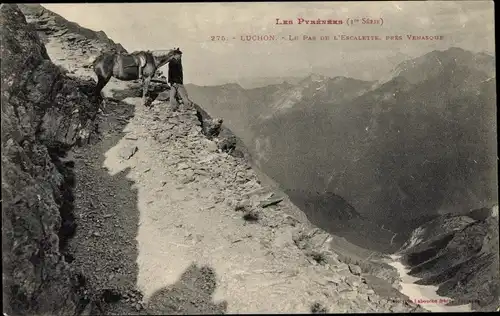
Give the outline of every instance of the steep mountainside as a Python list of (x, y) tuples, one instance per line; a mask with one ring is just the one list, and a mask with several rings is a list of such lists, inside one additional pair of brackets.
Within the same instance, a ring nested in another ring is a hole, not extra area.
[(395, 252), (405, 240), (405, 235), (396, 233), (375, 222), (368, 217), (361, 214), (342, 197), (330, 192), (316, 192), (305, 189), (283, 189), (287, 194), (293, 203), (303, 210), (309, 221), (322, 229), (347, 240), (358, 247), (368, 249), (375, 253), (382, 253), (387, 254)]
[[(95, 83), (91, 70), (85, 68), (86, 60), (104, 44), (97, 40), (72, 41), (73, 32), (43, 32), (47, 46), (43, 45), (16, 5), (3, 4), (0, 9), (2, 40), (2, 130), (3, 266), (5, 314), (12, 315), (175, 314), (300, 312), (379, 312), (386, 311), (401, 312), (424, 311), (386, 282), (389, 291), (370, 281), (369, 269), (352, 262), (348, 263), (329, 243), (334, 237), (297, 219), (297, 209), (288, 199), (263, 186), (249, 164), (232, 150), (227, 141), (230, 131), (214, 132), (212, 127), (219, 125), (197, 108), (173, 111), (161, 100), (151, 108), (144, 108), (137, 94), (141, 86), (112, 79), (105, 88), (104, 114), (97, 113), (98, 102), (89, 96)], [(380, 266), (373, 277), (388, 277), (397, 286), (393, 271)], [(62, 31), (68, 23), (55, 19), (49, 24)]]
[(441, 212), (458, 212), (480, 207), (496, 201), (496, 162), (490, 157), (496, 157), (495, 118), (495, 79), (488, 67), (480, 65), (493, 63), (493, 57), (478, 56), (457, 48), (453, 48), (442, 52), (432, 52), (418, 59), (418, 65), (434, 65), (430, 62), (440, 55), (442, 67), (421, 78), (428, 68), (400, 66), (401, 75), (348, 102), (342, 102), (332, 110), (290, 112), (263, 122), (260, 126), (256, 126), (254, 133), (258, 135), (254, 141), (255, 155), (264, 171), (274, 178), (285, 188), (310, 187), (320, 191), (328, 190), (342, 196), (360, 213), (387, 225), (392, 224), (394, 229), (406, 229), (406, 223)]
[(482, 311), (492, 311), (500, 306), (500, 282), (498, 216), (498, 204), (494, 207), (478, 209), (464, 215), (458, 216), (448, 214), (431, 221), (417, 228), (407, 242), (399, 252), (402, 256), (402, 261), (411, 269), (409, 274), (416, 277), (421, 278), (416, 284), (429, 285), (439, 285), (438, 294), (443, 296), (450, 297), (458, 302), (472, 303), (474, 309)]
[(61, 68), (53, 64), (38, 36), (27, 24), (25, 18), (15, 5), (3, 4), (0, 10), (1, 51), (2, 61), (1, 73), (2, 83), (2, 216), (3, 220), (2, 235), (3, 249), (4, 311), (11, 315), (73, 315), (78, 311), (85, 284), (82, 275), (65, 261), (65, 245), (76, 229), (72, 210), (74, 177), (71, 171), (71, 165), (61, 161), (61, 156), (75, 144), (88, 142), (95, 132), (94, 120), (97, 113), (97, 103), (89, 97), (94, 83), (67, 77)]

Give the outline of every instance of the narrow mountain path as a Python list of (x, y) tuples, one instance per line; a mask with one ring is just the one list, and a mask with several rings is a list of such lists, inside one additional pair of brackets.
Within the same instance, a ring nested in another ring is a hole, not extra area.
[[(133, 95), (138, 86), (112, 79), (103, 91), (107, 98), (106, 116), (100, 122), (101, 140), (96, 144), (76, 150), (73, 155), (77, 180), (75, 212), (79, 229), (69, 248), (74, 262), (83, 269), (93, 287), (130, 290), (125, 297), (137, 313), (144, 308), (150, 314), (210, 313), (308, 313), (312, 311), (355, 312), (419, 311), (419, 307), (402, 299), (388, 300), (377, 295), (365, 282), (358, 267), (341, 263), (329, 248), (328, 235), (298, 222), (286, 212), (287, 201), (263, 209), (258, 203), (269, 196), (259, 183), (255, 172), (243, 161), (218, 151), (215, 143), (204, 138), (195, 110), (182, 109), (173, 113), (166, 104), (160, 102), (150, 109), (143, 108), (140, 97)], [(49, 39), (47, 50), (54, 62), (66, 68), (75, 76), (93, 76), (90, 70), (82, 67), (90, 58), (89, 53), (57, 39)], [(305, 240), (317, 238), (316, 247), (300, 246)], [(130, 292), (136, 286), (140, 293)]]
[[(254, 175), (232, 156), (214, 152), (215, 146), (205, 139), (195, 124), (194, 113), (171, 113), (166, 108), (143, 109), (140, 98), (130, 98), (123, 101), (135, 105), (136, 114), (123, 131), (128, 135), (108, 151), (103, 165), (113, 175), (130, 168), (127, 178), (134, 182), (137, 190), (139, 216), (137, 264), (138, 268), (137, 285), (144, 295), (146, 302), (152, 301), (150, 309), (165, 313), (183, 312), (230, 313), (310, 312), (312, 302), (325, 299), (326, 293), (336, 301), (341, 298), (334, 287), (326, 287), (327, 282), (321, 279), (321, 271), (317, 272), (300, 250), (294, 244), (290, 227), (270, 229), (268, 225), (260, 223), (247, 223), (235, 208), (243, 189), (254, 191), (259, 188)], [(206, 268), (202, 273), (211, 275), (204, 282), (208, 289), (204, 296), (213, 295), (213, 300), (204, 300), (201, 306), (193, 306), (189, 292), (172, 297), (168, 289), (169, 285), (187, 281), (183, 275), (193, 264)], [(128, 160), (124, 160), (122, 152), (134, 152), (135, 145), (139, 150)], [(275, 226), (280, 224), (273, 215), (260, 220), (276, 221)], [(352, 290), (345, 300), (358, 294)], [(345, 265), (341, 265), (347, 275), (351, 273)], [(187, 136), (174, 138), (184, 132)], [(178, 122), (176, 127), (171, 121)], [(346, 301), (346, 307), (351, 305)]]

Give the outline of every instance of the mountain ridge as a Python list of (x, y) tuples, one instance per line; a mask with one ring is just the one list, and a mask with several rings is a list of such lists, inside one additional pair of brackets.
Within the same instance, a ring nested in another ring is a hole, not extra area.
[[(414, 125), (414, 120), (421, 120), (428, 116), (426, 125), (432, 124), (437, 128), (445, 124), (467, 124), (472, 126), (466, 130), (488, 148), (488, 154), (494, 154), (492, 127), (494, 126), (492, 101), (490, 97), (493, 95), (494, 80), (487, 81), (488, 75), (482, 72), (468, 72), (460, 67), (456, 67), (441, 74), (454, 79), (448, 83), (438, 79), (430, 79), (425, 83), (414, 86), (403, 77), (399, 76), (377, 88), (369, 91), (354, 99), (350, 102), (336, 107), (335, 113), (328, 115), (324, 112), (306, 116), (301, 113), (295, 114), (291, 111), (288, 119), (284, 117), (271, 123), (267, 127), (275, 130), (261, 131), (261, 135), (281, 135), (274, 138), (283, 142), (281, 137), (285, 137), (300, 125), (303, 130), (288, 137), (287, 143), (311, 144), (312, 140), (304, 141), (298, 140), (314, 124), (322, 129), (316, 133), (315, 145), (328, 141), (329, 145), (318, 146), (351, 148), (354, 158), (359, 157), (362, 143), (377, 149), (373, 142), (394, 141), (404, 142), (405, 137), (402, 133), (417, 133), (429, 135), (429, 139), (435, 138), (437, 142), (443, 142), (450, 137), (458, 137), (457, 125), (444, 133), (443, 137), (424, 132), (422, 128)], [(322, 132), (334, 137), (336, 141), (322, 140)], [(468, 111), (474, 115), (465, 115), (465, 121), (458, 120), (458, 115), (464, 115), (463, 111)], [(442, 122), (430, 117), (436, 111), (442, 118)], [(455, 76), (450, 76), (454, 70), (461, 78), (455, 80)], [(454, 103), (462, 104), (454, 109), (448, 105)], [(488, 105), (483, 107), (469, 105), (479, 103)], [(390, 137), (381, 141), (382, 134)], [(407, 104), (412, 106), (402, 107), (397, 104)], [(473, 144), (464, 144), (464, 151), (469, 146)], [(414, 143), (418, 147), (426, 143)], [(308, 151), (304, 149), (300, 152), (304, 154)], [(338, 161), (337, 166), (345, 164)], [(283, 126), (283, 131), (277, 128)], [(402, 143), (403, 148), (408, 146)], [(471, 125), (473, 120), (476, 125)], [(299, 156), (296, 152), (293, 156)]]
[(115, 42), (108, 37), (104, 31), (96, 31), (83, 27), (76, 23), (67, 20), (61, 16), (47, 9), (40, 4), (20, 4), (19, 7), (27, 19), (28, 23), (31, 23), (42, 37), (43, 38), (48, 35), (64, 36), (67, 32), (71, 36), (70, 40), (75, 41), (81, 40), (86, 41), (93, 41), (93, 44), (103, 44), (98, 46), (102, 50), (112, 50), (125, 53), (128, 51), (120, 44)]

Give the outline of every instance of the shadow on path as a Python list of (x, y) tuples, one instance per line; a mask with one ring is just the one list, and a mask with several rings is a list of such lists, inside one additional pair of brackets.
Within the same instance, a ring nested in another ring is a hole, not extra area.
[[(115, 164), (118, 169), (120, 160), (126, 160), (124, 153), (130, 154), (129, 150), (137, 145), (135, 138), (126, 138), (125, 127), (134, 115), (135, 105), (116, 100), (133, 93), (133, 89), (113, 90), (113, 98), (107, 98), (107, 115), (99, 122), (100, 140), (91, 145), (80, 148), (73, 152), (76, 178), (75, 215), (78, 227), (75, 238), (69, 242), (68, 251), (71, 255), (71, 264), (81, 270), (86, 280), (86, 286), (93, 294), (85, 298), (81, 303), (92, 314), (124, 315), (143, 314), (142, 295), (137, 287), (137, 283), (139, 268), (137, 263), (138, 251), (137, 237), (140, 214), (138, 207), (138, 191), (135, 182), (129, 179), (129, 166), (113, 175), (106, 167)], [(193, 264), (184, 273), (178, 282), (159, 291), (153, 295), (147, 309), (154, 314), (222, 314), (227, 310), (227, 302), (213, 303), (212, 296), (216, 288), (216, 276), (212, 268)], [(109, 157), (108, 151), (119, 143), (121, 144), (116, 156)]]
[(76, 178), (74, 213), (76, 219), (77, 229), (75, 237), (69, 241), (68, 251), (71, 256), (69, 262), (76, 268), (80, 269), (85, 277), (86, 286), (92, 294), (87, 295), (81, 302), (82, 308), (90, 302), (94, 312), (100, 313), (107, 309), (107, 304), (119, 300), (124, 293), (136, 292), (138, 269), (137, 263), (138, 249), (136, 238), (138, 230), (139, 217), (137, 189), (133, 188), (134, 182), (127, 178), (130, 167), (112, 176), (104, 164), (107, 152), (121, 141), (125, 135), (124, 128), (129, 121), (134, 115), (134, 106), (123, 102), (111, 102), (106, 99), (108, 116), (99, 118), (99, 141), (94, 140), (90, 145), (75, 149), (72, 153), (75, 164), (74, 170)]
[(227, 302), (223, 301), (218, 303), (213, 302), (213, 295), (216, 289), (216, 275), (214, 270), (208, 266), (200, 266), (193, 264), (189, 266), (176, 283), (172, 285), (159, 290), (152, 295), (146, 308), (147, 314), (160, 315), (200, 314), (225, 314), (227, 310)]

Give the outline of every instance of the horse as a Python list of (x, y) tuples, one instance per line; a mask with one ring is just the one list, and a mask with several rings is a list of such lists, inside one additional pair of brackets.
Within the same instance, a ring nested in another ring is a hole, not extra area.
[(168, 63), (180, 52), (179, 48), (175, 48), (168, 50), (142, 51), (137, 51), (130, 54), (126, 54), (114, 52), (106, 52), (98, 56), (93, 63), (93, 69), (98, 79), (95, 91), (96, 96), (100, 96), (102, 90), (112, 77), (124, 81), (129, 81), (142, 79), (142, 89), (143, 87), (142, 99), (143, 105), (146, 105), (146, 95), (148, 91), (151, 80), (158, 69)]

